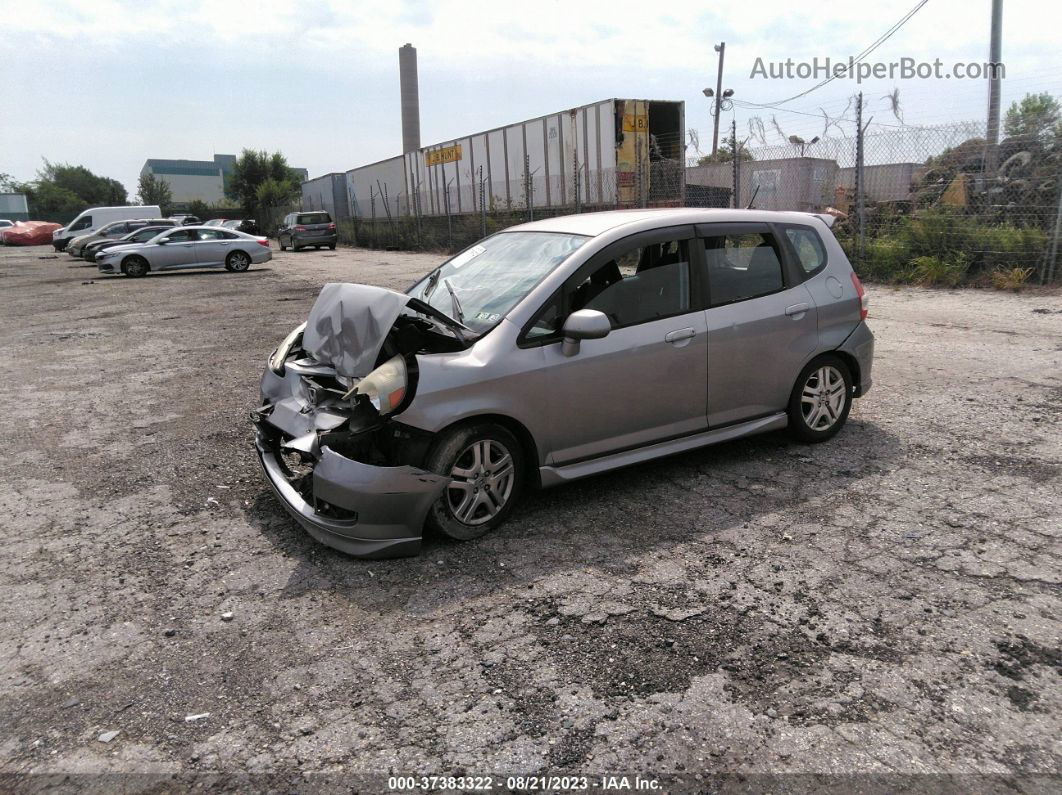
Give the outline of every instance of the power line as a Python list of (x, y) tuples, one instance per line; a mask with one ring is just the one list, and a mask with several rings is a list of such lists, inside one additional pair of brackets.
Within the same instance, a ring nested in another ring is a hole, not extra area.
[[(928, 0), (919, 0), (919, 2), (896, 23), (852, 60), (853, 64), (860, 62), (891, 37), (924, 6), (930, 1)], [(807, 95), (836, 79), (839, 75), (834, 73), (816, 85), (800, 93), (785, 99), (770, 103), (744, 103), (750, 106), (765, 108), (774, 108), (778, 106)]]

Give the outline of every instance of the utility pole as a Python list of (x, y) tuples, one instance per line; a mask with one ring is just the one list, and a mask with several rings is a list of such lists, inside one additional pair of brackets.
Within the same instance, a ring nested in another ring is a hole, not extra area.
[(738, 154), (738, 146), (736, 136), (736, 119), (732, 123), (731, 139), (732, 155), (732, 200), (734, 209), (740, 209), (740, 188), (741, 184), (740, 167), (740, 158)]
[(992, 0), (990, 50), (989, 59), (991, 72), (989, 86), (989, 104), (987, 126), (987, 141), (990, 147), (994, 147), (999, 143), (1000, 121), (1001, 83), (998, 69), (994, 65), (1001, 62), (1002, 34), (1002, 10), (1003, 0)]
[[(725, 46), (725, 42), (722, 42), (713, 48), (719, 53), (717, 80), (717, 85), (714, 96), (714, 102), (715, 108), (713, 134), (712, 155), (716, 155), (718, 148), (719, 127), (720, 115), (720, 106), (723, 98), (722, 93), (722, 79), (724, 62)], [(1001, 0), (994, 0), (994, 2), (1001, 2)]]
[(863, 102), (863, 95), (860, 91), (857, 98), (856, 121), (856, 135), (855, 191), (857, 228), (857, 253), (860, 263), (863, 259), (865, 248), (865, 213), (864, 198), (865, 194), (864, 149)]

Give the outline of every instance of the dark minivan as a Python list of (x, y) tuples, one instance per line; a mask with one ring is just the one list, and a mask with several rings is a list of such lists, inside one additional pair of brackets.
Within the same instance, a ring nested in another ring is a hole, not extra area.
[(303, 247), (327, 247), (334, 250), (337, 244), (337, 235), (336, 226), (328, 212), (321, 211), (290, 213), (283, 220), (277, 234), (278, 240), (281, 250), (285, 250), (290, 246), (294, 252)]

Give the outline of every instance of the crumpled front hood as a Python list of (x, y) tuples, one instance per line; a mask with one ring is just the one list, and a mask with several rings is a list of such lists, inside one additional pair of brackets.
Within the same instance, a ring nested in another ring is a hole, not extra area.
[(330, 283), (324, 286), (310, 311), (302, 341), (303, 349), (319, 362), (331, 364), (340, 376), (363, 378), (373, 370), (387, 334), (409, 300), (409, 296), (384, 288), (360, 284)]

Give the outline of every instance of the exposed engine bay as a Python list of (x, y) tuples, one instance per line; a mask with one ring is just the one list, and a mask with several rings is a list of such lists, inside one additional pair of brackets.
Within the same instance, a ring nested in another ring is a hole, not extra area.
[(425, 304), (394, 291), (363, 285), (327, 284), (316, 301), (305, 324), (294, 330), (272, 354), (261, 384), (263, 403), (251, 416), (257, 426), (259, 448), (272, 454), (288, 484), (320, 519), (358, 522), (359, 508), (343, 495), (342, 481), (357, 481), (357, 472), (337, 473), (336, 484), (328, 483), (328, 471), (357, 463), (376, 468), (394, 468), (389, 477), (412, 478), (430, 486), (434, 495), (449, 479), (420, 470), (433, 437), (393, 420), (414, 400), (418, 381), (417, 355), (461, 351), (472, 343), (472, 332)]

